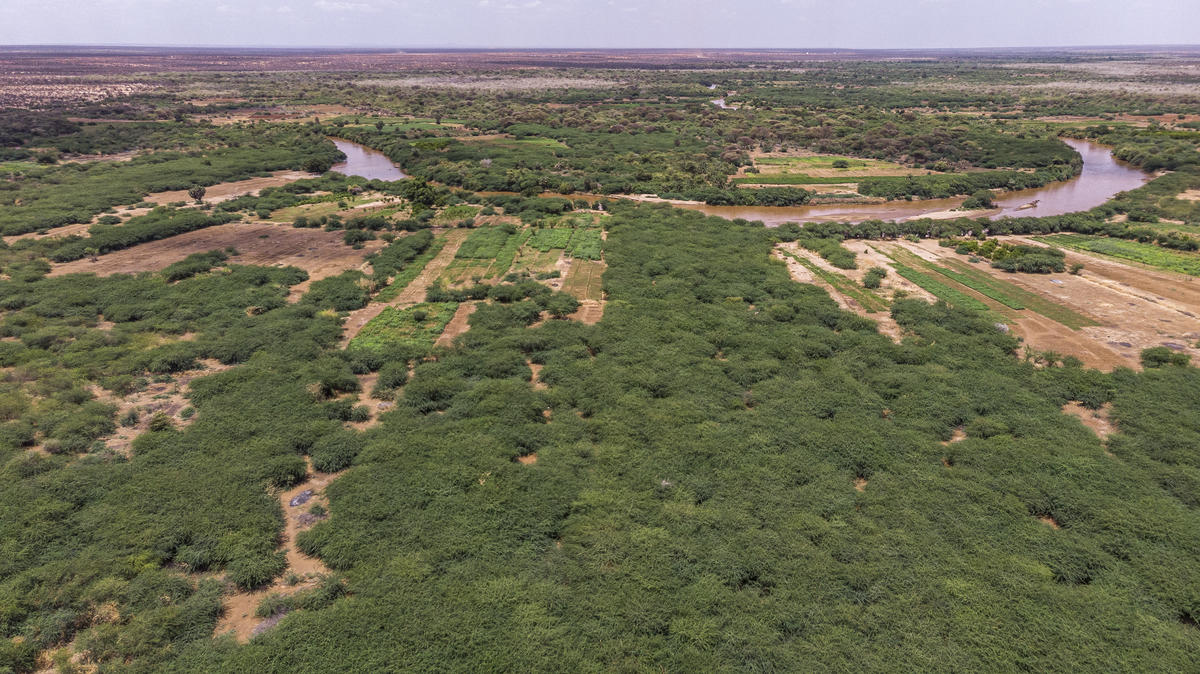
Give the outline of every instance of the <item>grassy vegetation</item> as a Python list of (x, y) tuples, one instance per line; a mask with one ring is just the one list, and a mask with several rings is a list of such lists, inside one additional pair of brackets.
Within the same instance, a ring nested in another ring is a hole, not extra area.
[(930, 276), (904, 264), (898, 262), (893, 265), (897, 274), (929, 292), (939, 299), (944, 301), (960, 309), (984, 312), (989, 312), (988, 307), (984, 303), (941, 282)]
[(1200, 255), (1168, 250), (1151, 244), (1093, 236), (1073, 234), (1059, 234), (1037, 238), (1038, 240), (1053, 245), (1135, 262), (1157, 268), (1200, 277)]
[(457, 251), (456, 258), (463, 259), (492, 260), (496, 258), (512, 237), (517, 235), (516, 229), (510, 225), (508, 226), (484, 227), (473, 230)]
[(148, 194), (253, 177), (278, 169), (313, 169), (319, 172), (326, 170), (334, 161), (337, 151), (331, 142), (309, 130), (289, 127), (273, 127), (267, 130), (224, 131), (224, 141), (231, 146), (209, 150), (203, 157), (174, 152), (158, 152), (138, 157), (128, 162), (107, 162), (53, 166), (22, 174), (19, 180), (0, 181), (0, 231), (7, 235), (41, 230), (64, 225), (91, 221), (92, 217), (114, 206), (139, 202)]
[(396, 274), (388, 285), (378, 292), (373, 299), (377, 301), (385, 302), (390, 301), (398, 295), (423, 271), (425, 267), (446, 245), (446, 237), (442, 235), (434, 239), (425, 251), (404, 266), (403, 270)]
[(423, 303), (402, 309), (387, 307), (377, 316), (367, 323), (351, 342), (349, 348), (353, 350), (367, 350), (382, 352), (391, 349), (407, 347), (426, 348), (430, 347), (453, 316), (458, 306), (455, 302), (441, 302), (437, 303)]
[[(1200, 615), (1200, 371), (1165, 347), (1145, 351), (1146, 372), (1026, 362), (991, 314), (1034, 310), (1073, 326), (1083, 319), (960, 262), (930, 265), (900, 257), (895, 271), (948, 302), (884, 299), (805, 257), (800, 263), (870, 311), (889, 310), (904, 338), (896, 343), (812, 284), (795, 283), (771, 254), (783, 236), (810, 237), (832, 262), (845, 237), (956, 236), (980, 230), (976, 220), (833, 223), (775, 230), (658, 205), (611, 200), (598, 216), (584, 200), (472, 194), (458, 189), (684, 193), (732, 203), (801, 203), (805, 190), (732, 190), (726, 180), (756, 152), (810, 151), (891, 161), (939, 174), (877, 184), (891, 195), (962, 188), (960, 176), (1070, 174), (1075, 156), (1046, 127), (1014, 122), (1045, 114), (1194, 112), (1194, 100), (1161, 92), (1085, 93), (1030, 85), (1094, 76), (1073, 66), (1153, 67), (1126, 54), (1021, 59), (962, 56), (887, 61), (820, 59), (752, 68), (720, 60), (701, 68), (570, 70), (585, 86), (521, 86), (562, 77), (552, 56), (530, 51), (523, 66), (476, 74), (494, 87), (460, 89), (461, 72), (432, 75), (419, 87), (370, 85), (354, 74), (301, 70), (168, 73), (154, 93), (33, 110), (0, 110), (0, 157), (21, 160), (0, 177), (0, 231), (37, 229), (140, 199), (146, 188), (211, 181), (330, 158), (322, 133), (341, 133), (383, 149), (419, 177), (391, 183), (328, 176), (203, 210), (168, 210), (96, 229), (90, 239), (21, 242), (0, 248), (0, 672), (24, 674), (48, 667), (140, 672), (447, 671), (1194, 671)], [(355, 190), (397, 197), (407, 216), (302, 224), (400, 235), (371, 259), (371, 276), (354, 269), (314, 282), (299, 301), (289, 301), (301, 269), (229, 265), (228, 251), (198, 253), (157, 273), (48, 276), (51, 257), (128, 247), (248, 213), (335, 204)], [(991, 233), (1083, 232), (1131, 239), (1064, 238), (1182, 264), (1190, 238), (1146, 236), (1143, 225), (1192, 207), (1170, 203), (1188, 181), (1195, 134), (1153, 128), (1079, 131), (1119, 145), (1122, 157), (1175, 171), (1088, 214), (992, 221)], [(247, 643), (213, 636), (227, 594), (289, 578), (279, 494), (305, 477), (308, 460), (319, 471), (347, 470), (324, 488), (320, 520), (288, 540), (332, 571), (316, 585), (266, 597), (255, 614), (280, 620)], [(515, 274), (501, 282), (430, 286), (426, 304), (384, 311), (342, 350), (342, 313), (365, 305), (378, 285), (392, 299), (457, 235), (468, 239), (446, 276)], [(313, 125), (271, 124), (219, 127), (185, 121), (208, 110), (185, 99), (201, 91), (232, 92), (222, 111), (333, 104), (371, 111)], [(587, 300), (607, 299), (600, 324), (565, 319), (580, 303), (519, 270), (556, 261), (559, 249), (574, 255), (564, 289)], [(145, 147), (152, 152), (119, 168), (52, 165), (56, 151)], [(1061, 408), (1073, 400), (1098, 413), (1108, 402), (1118, 430), (1104, 442)], [(461, 301), (477, 302), (468, 330), (449, 348), (431, 347)], [(523, 223), (432, 235), (429, 225), (497, 215)], [(377, 374), (378, 423), (363, 424), (361, 378)], [(741, 110), (716, 110), (708, 83), (736, 93)], [(162, 120), (92, 127), (69, 118)]]

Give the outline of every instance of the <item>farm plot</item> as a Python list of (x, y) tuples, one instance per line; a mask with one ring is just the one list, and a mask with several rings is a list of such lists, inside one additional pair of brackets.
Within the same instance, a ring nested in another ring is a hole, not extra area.
[[(1200, 331), (1200, 283), (1186, 276), (1132, 266), (1112, 259), (1068, 253), (1067, 264), (1083, 263), (1084, 268), (1080, 274), (1011, 274), (982, 263), (972, 265), (952, 250), (930, 240), (915, 244), (901, 241), (881, 245), (886, 251), (909, 265), (920, 267), (922, 261), (934, 268), (942, 267), (983, 287), (997, 289), (1008, 299), (1026, 307), (1017, 311), (981, 293), (977, 298), (992, 305), (993, 311), (1002, 315), (1031, 348), (1043, 351), (1050, 350), (1080, 358), (1087, 365), (1106, 370), (1119, 366), (1140, 368), (1139, 351), (1159, 345), (1200, 357), (1200, 351), (1194, 347)], [(963, 293), (980, 292), (939, 274), (945, 285), (958, 285)], [(1032, 239), (1012, 237), (1013, 242), (1034, 243)]]
[(396, 346), (409, 345), (427, 349), (431, 347), (454, 316), (458, 308), (458, 303), (452, 302), (442, 303), (422, 303), (406, 308), (385, 307), (382, 312), (367, 323), (350, 342), (350, 348), (381, 350)]
[(1169, 271), (1200, 277), (1200, 255), (1196, 254), (1170, 250), (1156, 245), (1134, 241), (1097, 236), (1074, 234), (1056, 234), (1051, 236), (1035, 237), (1035, 241), (1075, 250), (1102, 255)]
[(449, 286), (468, 284), (501, 277), (508, 271), (521, 248), (531, 234), (528, 229), (515, 231), (510, 227), (488, 227), (472, 230), (459, 248), (454, 260), (447, 266), (440, 279)]

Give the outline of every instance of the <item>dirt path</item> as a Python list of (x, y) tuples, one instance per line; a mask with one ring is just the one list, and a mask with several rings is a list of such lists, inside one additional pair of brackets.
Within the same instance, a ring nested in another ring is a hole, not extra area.
[(453, 260), (458, 250), (471, 230), (464, 229), (454, 229), (447, 232), (445, 245), (433, 259), (429, 261), (418, 276), (391, 302), (371, 302), (364, 308), (351, 312), (344, 324), (342, 346), (344, 349), (369, 321), (380, 314), (387, 307), (403, 308), (417, 304), (423, 301), (427, 290)]
[(449, 347), (459, 335), (465, 334), (469, 329), (469, 318), (477, 310), (478, 302), (463, 302), (458, 305), (455, 313), (435, 342), (435, 346)]
[[(279, 494), (279, 499), (285, 521), (282, 547), (286, 555), (288, 567), (278, 580), (269, 586), (248, 592), (239, 591), (224, 598), (224, 612), (215, 629), (217, 635), (231, 631), (239, 642), (245, 642), (258, 632), (257, 628), (264, 623), (271, 625), (275, 621), (264, 620), (254, 615), (259, 603), (271, 593), (290, 594), (316, 585), (321, 576), (328, 574), (329, 570), (320, 560), (303, 554), (296, 546), (296, 536), (320, 519), (307, 512), (313, 505), (318, 503), (327, 508), (328, 504), (323, 490), (343, 473), (319, 473), (313, 471), (310, 460), (308, 477), (305, 481)], [(301, 576), (302, 580), (292, 585), (287, 584), (286, 579), (291, 574)]]

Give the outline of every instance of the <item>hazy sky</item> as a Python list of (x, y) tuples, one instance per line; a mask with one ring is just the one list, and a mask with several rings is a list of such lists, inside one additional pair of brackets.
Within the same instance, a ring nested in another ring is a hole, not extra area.
[(1155, 44), (1200, 44), (1200, 0), (0, 0), (0, 44), (146, 44), (323, 46), (638, 47), (818, 47), (887, 48)]

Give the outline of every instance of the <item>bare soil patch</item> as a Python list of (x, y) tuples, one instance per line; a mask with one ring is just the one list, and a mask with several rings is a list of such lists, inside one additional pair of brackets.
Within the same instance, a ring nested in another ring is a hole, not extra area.
[(188, 405), (187, 397), (188, 386), (192, 380), (227, 370), (233, 367), (210, 359), (201, 361), (202, 368), (181, 372), (172, 377), (171, 381), (150, 383), (145, 390), (135, 392), (125, 396), (118, 396), (93, 384), (91, 391), (99, 401), (118, 406), (116, 417), (119, 421), (131, 411), (136, 411), (138, 416), (137, 422), (129, 426), (119, 425), (112, 435), (103, 440), (110, 451), (129, 457), (131, 453), (131, 445), (135, 438), (148, 430), (151, 422), (159, 413), (171, 419), (175, 426), (181, 428), (190, 424), (194, 417), (185, 419), (181, 413)]
[(519, 456), (517, 457), (516, 461), (521, 464), (526, 465), (532, 465), (538, 461), (538, 457), (536, 452), (531, 454)]
[(435, 342), (435, 346), (442, 346), (447, 347), (451, 346), (456, 338), (469, 330), (469, 317), (477, 310), (478, 302), (464, 302), (459, 304), (455, 313)]
[(859, 492), (864, 492), (868, 482), (867, 480), (861, 477), (856, 477), (853, 482), (855, 490)]
[(1039, 515), (1037, 519), (1048, 526), (1055, 530), (1057, 530), (1061, 528), (1057, 521), (1052, 517), (1048, 515)]
[[(248, 194), (256, 194), (264, 188), (282, 186), (301, 179), (313, 178), (315, 174), (299, 171), (277, 171), (268, 176), (217, 184), (207, 187), (204, 201), (212, 203), (218, 203)], [(193, 201), (189, 196), (186, 190), (176, 190), (151, 194), (146, 197), (145, 201), (161, 205), (181, 201), (189, 202)]]
[[(774, 255), (787, 265), (791, 278), (798, 282), (815, 285), (825, 290), (839, 307), (876, 322), (880, 332), (898, 343), (903, 339), (903, 331), (888, 312), (870, 313), (853, 298), (846, 295), (794, 259), (775, 250)], [(859, 267), (853, 270), (836, 269), (818, 255), (800, 247), (793, 242), (780, 244), (779, 247), (801, 257), (823, 270), (840, 275), (856, 283), (860, 283), (867, 270), (874, 265), (890, 269), (886, 264), (888, 258), (871, 247), (858, 248), (861, 242), (852, 242), (853, 250), (859, 254)], [(926, 297), (928, 293), (892, 273), (883, 280), (883, 295), (895, 294), (896, 289), (902, 289), (915, 296)]]
[(532, 385), (535, 390), (544, 390), (548, 388), (546, 384), (540, 380), (540, 373), (544, 366), (541, 364), (527, 360), (526, 364), (532, 371), (531, 380)]
[[(329, 570), (320, 560), (303, 554), (296, 546), (296, 536), (318, 520), (307, 512), (315, 503), (328, 507), (323, 489), (344, 473), (321, 473), (313, 471), (310, 461), (308, 476), (304, 481), (279, 494), (279, 501), (284, 514), (285, 523), (282, 546), (287, 558), (288, 567), (280, 579), (269, 585), (250, 592), (236, 591), (226, 596), (223, 606), (223, 614), (216, 627), (214, 634), (232, 633), (238, 641), (244, 642), (259, 632), (255, 630), (265, 621), (254, 615), (258, 604), (270, 593), (290, 594), (315, 585)], [(289, 573), (303, 577), (301, 582), (289, 586), (284, 580)], [(310, 492), (305, 499), (304, 492)], [(294, 499), (297, 505), (291, 505)]]
[[(1022, 288), (1098, 321), (1100, 325), (1071, 330), (1030, 310), (1024, 310), (1014, 324), (1015, 330), (1031, 348), (1076, 356), (1089, 366), (1107, 370), (1120, 366), (1140, 369), (1140, 350), (1170, 343), (1199, 359), (1200, 351), (1194, 346), (1200, 335), (1200, 281), (1188, 276), (1157, 270), (1140, 268), (1086, 254), (1066, 251), (1066, 264), (1082, 263), (1085, 267), (1080, 274), (1012, 274), (993, 268), (988, 263), (972, 264), (975, 269)], [(896, 242), (907, 250), (937, 262), (943, 259), (967, 259), (929, 239), (918, 244)], [(997, 237), (1003, 240), (1039, 245), (1044, 245), (1023, 237)]]
[(1186, 190), (1175, 197), (1178, 199), (1188, 201), (1200, 201), (1200, 189)]
[(1107, 403), (1097, 410), (1089, 409), (1077, 402), (1070, 402), (1062, 408), (1063, 413), (1077, 417), (1084, 425), (1095, 433), (1102, 441), (1106, 441), (1109, 435), (1117, 431), (1110, 419), (1111, 403)]
[(368, 254), (383, 247), (385, 243), (379, 240), (368, 241), (360, 251), (344, 244), (340, 232), (327, 232), (316, 229), (301, 229), (266, 223), (228, 223), (142, 244), (101, 256), (95, 262), (85, 259), (54, 265), (51, 276), (75, 273), (93, 273), (101, 276), (159, 270), (192, 254), (217, 249), (235, 248), (239, 254), (230, 258), (232, 264), (272, 266), (296, 266), (308, 272), (310, 280), (293, 288), (293, 296), (302, 293), (312, 281), (338, 274), (347, 269), (360, 268)]
[(579, 309), (569, 316), (569, 319), (578, 321), (588, 325), (593, 325), (599, 322), (603, 317), (605, 301), (601, 300), (582, 300)]

